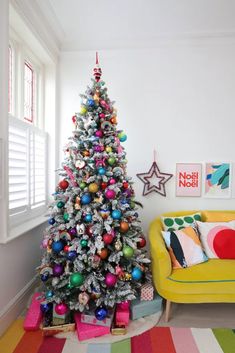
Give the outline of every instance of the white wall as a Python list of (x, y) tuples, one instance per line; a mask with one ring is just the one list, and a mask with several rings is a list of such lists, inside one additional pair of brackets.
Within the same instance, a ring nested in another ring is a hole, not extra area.
[[(157, 150), (157, 162), (161, 171), (175, 174), (175, 168), (176, 162), (235, 161), (234, 147), (235, 113), (235, 40), (231, 38), (204, 38), (200, 39), (194, 38), (160, 41), (158, 47), (138, 50), (119, 50), (99, 51), (100, 61), (103, 72), (103, 78), (107, 85), (110, 98), (116, 101), (116, 107), (118, 111), (118, 128), (125, 130), (129, 138), (125, 145), (128, 161), (128, 173), (135, 181), (134, 187), (137, 198), (144, 206), (144, 210), (140, 212), (143, 225), (146, 231), (150, 221), (157, 215), (163, 212), (186, 209), (234, 209), (235, 200), (175, 197), (175, 179), (173, 178), (166, 184), (167, 198), (155, 193), (142, 197), (143, 183), (136, 177), (137, 173), (148, 171), (153, 161), (153, 148)], [(60, 145), (61, 150), (72, 130), (71, 115), (80, 109), (80, 99), (79, 94), (84, 92), (92, 74), (95, 58), (95, 52), (65, 52), (61, 54), (60, 77), (60, 106), (61, 110)]]

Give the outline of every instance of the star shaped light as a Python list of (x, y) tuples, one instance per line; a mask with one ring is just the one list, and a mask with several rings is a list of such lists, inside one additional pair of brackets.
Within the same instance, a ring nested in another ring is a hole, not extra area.
[(158, 167), (156, 162), (154, 161), (151, 167), (147, 173), (141, 173), (137, 174), (137, 177), (144, 183), (143, 196), (145, 196), (154, 191), (160, 194), (165, 197), (166, 195), (165, 187), (165, 183), (173, 176), (172, 174), (162, 173), (160, 171)]

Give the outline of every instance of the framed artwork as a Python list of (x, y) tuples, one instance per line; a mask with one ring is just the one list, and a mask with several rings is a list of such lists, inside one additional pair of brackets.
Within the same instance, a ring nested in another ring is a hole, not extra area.
[(204, 193), (205, 197), (212, 198), (230, 198), (231, 196), (231, 191), (232, 169), (232, 164), (223, 162), (219, 163), (213, 163), (209, 162), (205, 164), (205, 186)]
[(176, 166), (176, 196), (193, 197), (197, 197), (201, 196), (201, 183), (202, 165), (199, 163), (177, 163)]

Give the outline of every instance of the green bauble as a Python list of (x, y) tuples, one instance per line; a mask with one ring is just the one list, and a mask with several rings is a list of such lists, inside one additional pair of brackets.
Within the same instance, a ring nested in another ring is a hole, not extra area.
[(63, 208), (65, 204), (64, 203), (63, 201), (59, 201), (57, 204), (58, 209), (59, 208)]
[(82, 239), (80, 242), (82, 248), (83, 246), (83, 248), (87, 246), (88, 242), (86, 239)]
[(81, 190), (84, 190), (86, 188), (87, 184), (84, 182), (80, 182), (79, 186)]
[(78, 273), (73, 273), (70, 277), (70, 284), (74, 287), (80, 287), (84, 282), (84, 277), (81, 273), (77, 272)]
[(108, 164), (112, 166), (113, 165), (116, 163), (116, 159), (114, 157), (110, 157), (109, 159), (108, 157)]
[(64, 213), (63, 218), (66, 223), (69, 219), (69, 214), (68, 213)]
[(125, 245), (122, 250), (124, 257), (128, 259), (132, 257), (134, 253), (134, 249), (129, 246), (127, 246)]

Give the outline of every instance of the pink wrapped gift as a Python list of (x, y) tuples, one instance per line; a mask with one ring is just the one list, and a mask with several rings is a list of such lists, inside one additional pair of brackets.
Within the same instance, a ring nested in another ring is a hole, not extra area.
[(81, 314), (81, 322), (84, 323), (95, 325), (111, 327), (111, 326), (113, 319), (114, 311), (112, 310), (113, 311), (109, 311), (107, 316), (105, 319), (101, 320), (97, 320), (97, 319), (95, 316), (94, 312), (85, 312)]
[(130, 302), (129, 301), (126, 301), (122, 302), (118, 304), (117, 305), (117, 309), (125, 310), (129, 310), (130, 306)]
[(40, 307), (40, 305), (43, 300), (43, 299), (38, 300), (37, 298), (42, 294), (39, 292), (38, 292), (34, 294), (32, 299), (31, 304), (28, 310), (24, 321), (24, 325), (23, 326), (25, 331), (34, 331), (39, 329), (40, 324), (42, 320), (42, 313)]
[(128, 306), (128, 309), (124, 309), (120, 308), (119, 304), (118, 303), (116, 311), (115, 320), (116, 325), (123, 325), (127, 326), (129, 322), (130, 313), (129, 308)]
[(141, 288), (141, 292), (140, 299), (143, 300), (149, 300), (147, 301), (153, 300), (154, 296), (154, 288), (151, 283), (145, 283)]
[(74, 316), (75, 324), (76, 322), (76, 327), (78, 338), (81, 341), (105, 335), (110, 333), (110, 328), (105, 326), (101, 326), (88, 324), (84, 323), (81, 322), (81, 315), (80, 313), (76, 313)]

